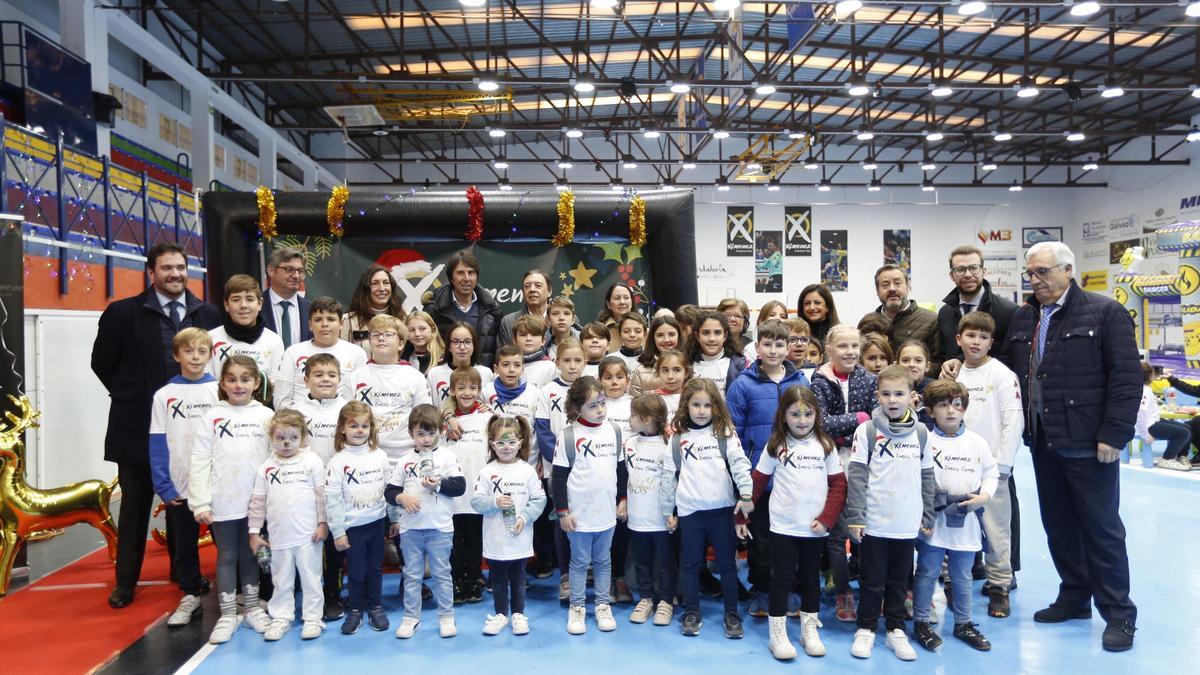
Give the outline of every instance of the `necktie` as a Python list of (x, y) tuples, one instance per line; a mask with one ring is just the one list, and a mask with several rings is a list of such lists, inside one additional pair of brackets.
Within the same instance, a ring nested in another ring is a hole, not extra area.
[(961, 311), (963, 316), (969, 314), (974, 308), (974, 304), (970, 303), (961, 303)]
[(1052, 304), (1041, 308), (1041, 319), (1039, 323), (1038, 336), (1038, 350), (1039, 358), (1044, 356), (1050, 318), (1056, 306)]
[(182, 306), (178, 301), (170, 301), (167, 305), (169, 311), (168, 314), (176, 331), (180, 330), (182, 317), (181, 316), (180, 310)]
[(280, 325), (281, 337), (286, 349), (291, 346), (293, 338), (291, 326), (290, 309), (291, 303), (288, 301), (281, 301), (280, 304), (282, 310), (281, 327)]

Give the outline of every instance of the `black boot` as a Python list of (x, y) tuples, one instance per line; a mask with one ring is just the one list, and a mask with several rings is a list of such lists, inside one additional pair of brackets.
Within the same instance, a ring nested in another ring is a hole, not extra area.
[(925, 621), (919, 621), (914, 623), (913, 630), (913, 635), (919, 644), (929, 651), (933, 651), (944, 642), (942, 639), (934, 630), (929, 622)]

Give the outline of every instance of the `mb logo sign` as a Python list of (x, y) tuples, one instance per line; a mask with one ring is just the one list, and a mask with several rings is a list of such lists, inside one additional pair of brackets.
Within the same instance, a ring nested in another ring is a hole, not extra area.
[(977, 236), (981, 245), (985, 245), (991, 242), (1007, 242), (1012, 241), (1013, 234), (1011, 229), (1005, 228), (1006, 229), (988, 230), (979, 230)]

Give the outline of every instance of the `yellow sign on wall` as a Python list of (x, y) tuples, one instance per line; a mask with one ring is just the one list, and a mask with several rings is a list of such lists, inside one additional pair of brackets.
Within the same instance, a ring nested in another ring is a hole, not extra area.
[(1082, 271), (1082, 285), (1084, 290), (1097, 292), (1108, 291), (1109, 273), (1107, 270)]

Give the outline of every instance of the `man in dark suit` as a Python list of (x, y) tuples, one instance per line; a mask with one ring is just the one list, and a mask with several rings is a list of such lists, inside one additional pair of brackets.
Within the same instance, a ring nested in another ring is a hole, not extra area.
[(184, 250), (175, 243), (160, 243), (151, 248), (147, 255), (146, 269), (150, 286), (143, 293), (111, 303), (101, 316), (91, 358), (92, 369), (109, 393), (111, 400), (105, 446), (105, 460), (117, 463), (122, 496), (118, 527), (118, 554), (116, 570), (116, 587), (108, 599), (111, 607), (120, 608), (131, 603), (140, 576), (154, 495), (149, 462), (149, 431), (152, 399), (155, 392), (180, 371), (173, 357), (172, 341), (177, 331), (189, 327), (212, 329), (222, 323), (217, 308), (200, 300), (187, 289), (187, 262)]
[(309, 325), (309, 301), (299, 293), (305, 278), (305, 251), (300, 248), (282, 247), (274, 250), (267, 263), (268, 289), (260, 312), (267, 328), (280, 335), (283, 340), (285, 349), (293, 344), (311, 339), (312, 335)]
[(1119, 514), (1119, 450), (1132, 438), (1142, 391), (1140, 364), (1131, 317), (1121, 305), (1108, 297), (1082, 290), (1074, 280), (1074, 254), (1061, 242), (1042, 242), (1028, 249), (1024, 276), (1030, 283), (1034, 295), (1014, 315), (1008, 334), (1011, 363), (1021, 385), (1026, 412), (1025, 439), (1032, 452), (1041, 516), (1052, 560), (1062, 582), (1052, 605), (1033, 614), (1036, 622), (1051, 623), (1090, 618), (1093, 601), (1106, 624), (1101, 645), (1108, 651), (1123, 651), (1132, 648), (1137, 610), (1129, 596), (1130, 578), (1124, 527)]

